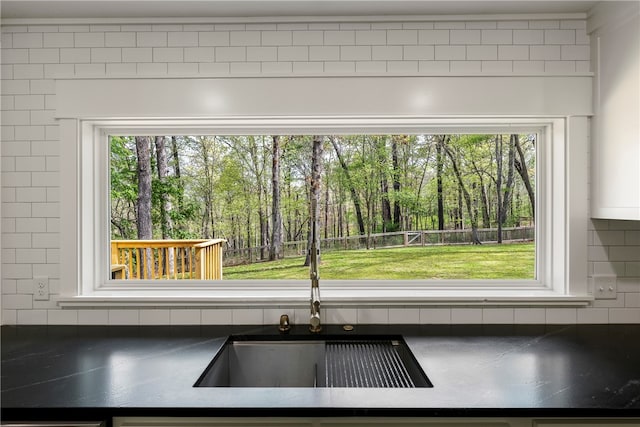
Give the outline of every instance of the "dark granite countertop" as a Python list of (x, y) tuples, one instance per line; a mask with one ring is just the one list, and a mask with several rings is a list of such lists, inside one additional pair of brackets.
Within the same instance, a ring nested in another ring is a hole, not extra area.
[[(229, 334), (278, 334), (276, 326), (127, 327), (59, 326), (2, 326), (1, 403), (3, 420), (34, 419), (108, 419), (114, 416), (341, 416), (368, 415), (407, 416), (571, 416), (640, 417), (640, 325), (502, 326), (473, 326), (359, 325), (352, 334), (401, 334), (435, 387), (422, 389), (194, 388), (194, 384)], [(324, 334), (349, 334), (337, 326), (325, 327)], [(291, 335), (308, 335), (306, 327), (293, 328)]]

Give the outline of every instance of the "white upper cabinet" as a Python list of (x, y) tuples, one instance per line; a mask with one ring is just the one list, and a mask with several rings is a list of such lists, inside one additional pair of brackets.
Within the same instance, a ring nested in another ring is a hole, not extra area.
[(595, 115), (593, 119), (591, 160), (592, 170), (591, 195), (591, 216), (595, 218), (629, 220), (640, 220), (640, 2), (601, 2), (592, 9), (588, 23), (588, 31), (591, 37), (592, 61), (592, 68), (595, 74), (593, 95)]

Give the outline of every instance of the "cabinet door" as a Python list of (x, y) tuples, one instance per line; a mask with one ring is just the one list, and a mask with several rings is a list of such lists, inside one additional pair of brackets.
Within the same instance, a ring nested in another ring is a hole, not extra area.
[(533, 427), (640, 427), (640, 420), (636, 419), (620, 419), (612, 420), (600, 419), (602, 420), (594, 419), (568, 419), (566, 420), (534, 420)]

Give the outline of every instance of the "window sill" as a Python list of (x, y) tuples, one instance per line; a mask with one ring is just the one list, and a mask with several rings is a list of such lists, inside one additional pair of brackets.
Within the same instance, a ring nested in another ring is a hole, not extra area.
[[(461, 289), (383, 289), (368, 288), (364, 289), (329, 289), (321, 290), (322, 307), (362, 307), (455, 306), (531, 306), (554, 307), (578, 307), (587, 306), (595, 299), (591, 295), (567, 295), (559, 294), (547, 289), (534, 288), (525, 290), (521, 289), (481, 289), (477, 290)], [(191, 291), (186, 296), (184, 291), (154, 290), (127, 291), (126, 295), (103, 291), (90, 295), (62, 298), (57, 303), (63, 308), (113, 307), (124, 308), (169, 307), (173, 308), (250, 307), (271, 308), (287, 306), (294, 307), (301, 307), (309, 304), (309, 289), (297, 288), (288, 289), (232, 290), (209, 290)]]

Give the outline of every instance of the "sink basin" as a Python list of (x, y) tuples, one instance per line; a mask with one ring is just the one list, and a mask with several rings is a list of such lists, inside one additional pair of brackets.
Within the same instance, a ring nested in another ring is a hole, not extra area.
[(401, 336), (322, 337), (308, 336), (293, 337), (281, 336), (230, 336), (196, 383), (195, 387), (365, 387), (392, 388), (433, 387)]

